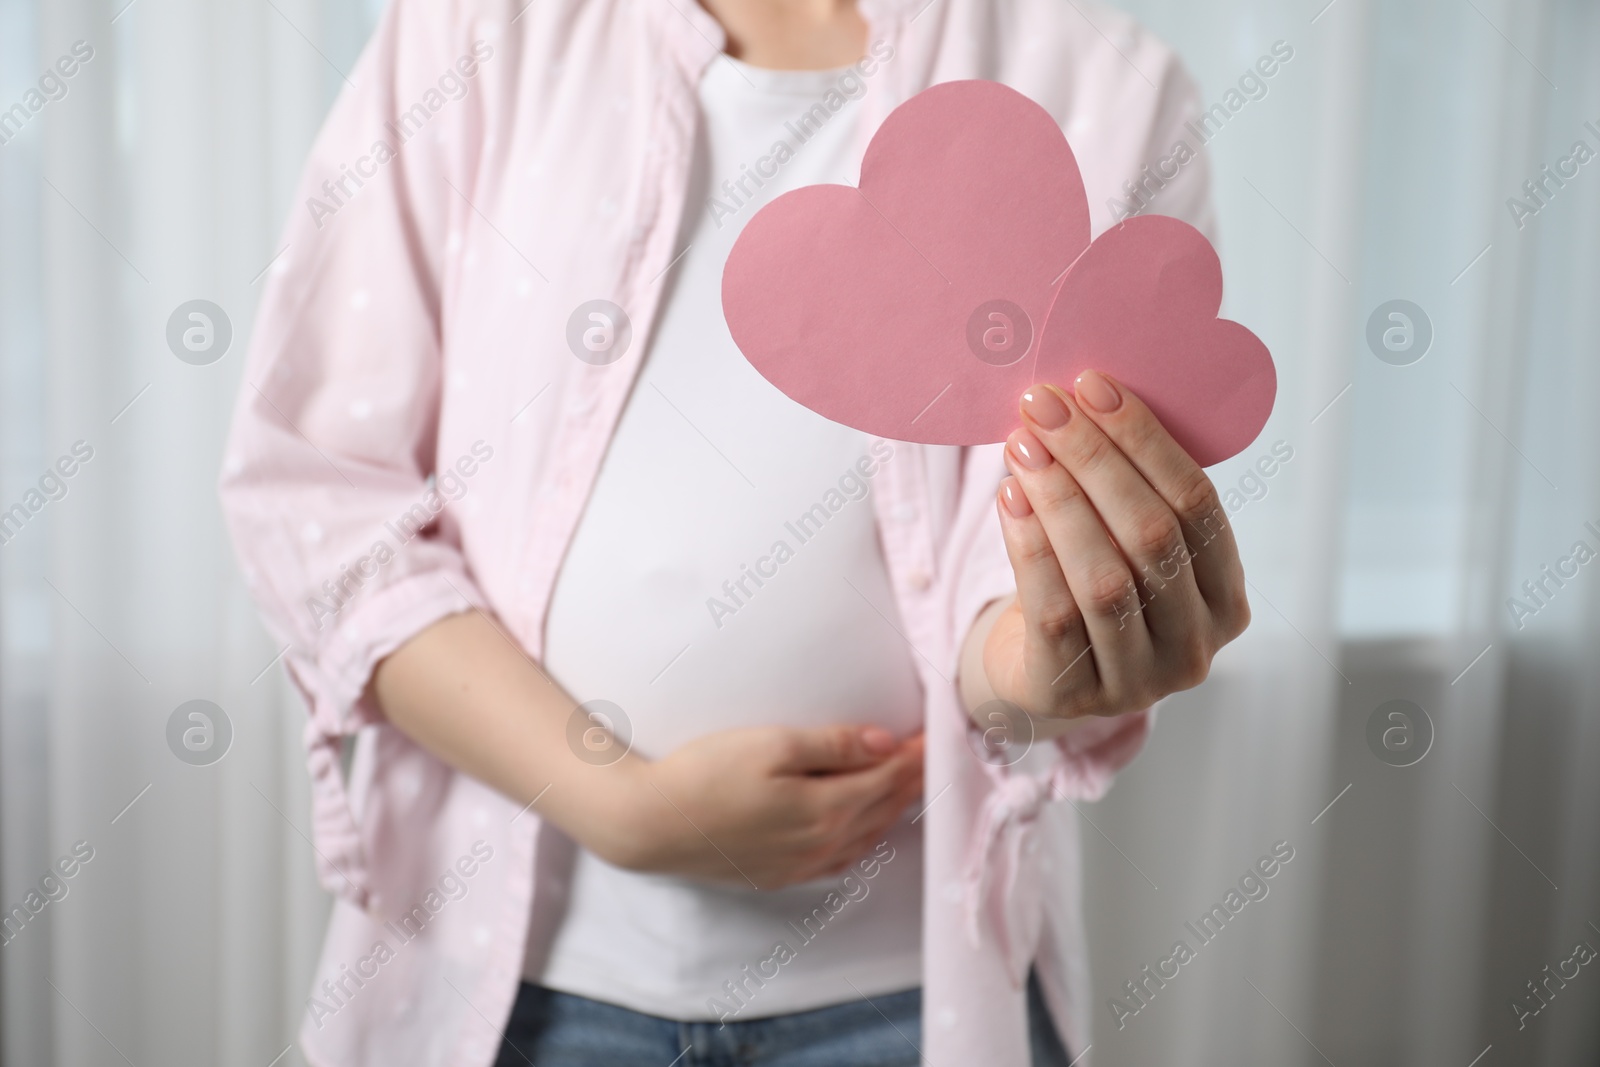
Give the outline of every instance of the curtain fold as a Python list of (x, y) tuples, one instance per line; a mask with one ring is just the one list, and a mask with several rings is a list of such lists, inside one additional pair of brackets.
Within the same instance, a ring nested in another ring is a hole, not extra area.
[[(301, 1063), (291, 1048), (328, 907), (311, 874), (307, 788), (299, 742), (301, 716), (238, 577), (215, 500), (221, 450), (259, 287), (309, 143), (364, 34), (362, 11), (308, 0), (237, 6), (178, 0), (67, 1), (7, 7), (31, 47), (6, 54), (6, 103), (65, 54), (91, 54), (21, 136), (0, 149), (6, 208), (0, 229), (0, 264), (22, 284), (5, 292), (9, 311), (38, 330), (6, 332), (6, 404), (27, 431), (5, 433), (6, 505), (79, 440), (93, 453), (67, 485), (4, 549), (4, 732), (0, 737), (5, 816), (0, 892), (8, 906), (79, 840), (94, 856), (0, 957), (5, 1064), (182, 1063), (254, 1066)], [(233, 342), (213, 358), (181, 358), (167, 337), (175, 310), (194, 299), (215, 304)], [(179, 706), (200, 699), (220, 708), (215, 736), (232, 733), (221, 759), (187, 762), (176, 754), (168, 721)]]
[[(1183, 5), (1156, 0), (1129, 5), (1188, 56), (1208, 99), (1219, 101), (1275, 39), (1290, 42), (1296, 54), (1208, 145), (1218, 177), (1227, 313), (1263, 331), (1283, 374), (1277, 411), (1260, 441), (1293, 440), (1295, 455), (1237, 515), (1256, 621), (1202, 690), (1171, 700), (1151, 748), (1091, 817), (1105, 836), (1086, 835), (1098, 1010), (1093, 1064), (1371, 1063), (1463, 1065), (1475, 1060), (1559, 1066), (1600, 1057), (1600, 992), (1573, 990), (1521, 1026), (1512, 1005), (1545, 965), (1567, 959), (1599, 907), (1594, 759), (1600, 726), (1594, 657), (1599, 583), (1580, 573), (1519, 630), (1507, 602), (1577, 540), (1600, 505), (1596, 482), (1594, 283), (1600, 180), (1571, 179), (1519, 230), (1506, 203), (1583, 139), (1600, 151), (1594, 65), (1577, 42), (1594, 40), (1596, 13), (1573, 3), (1322, 2), (1291, 10), (1268, 4)], [(1229, 878), (1279, 835), (1298, 851), (1263, 902), (1250, 904), (1183, 972), (1119, 1029), (1111, 1000), (1158, 948), (1223, 895)], [(1430, 721), (1434, 746), (1413, 766), (1389, 766), (1367, 740), (1368, 723), (1382, 704), (1410, 700)], [(1420, 304), (1434, 335), (1426, 356), (1381, 356), (1366, 339), (1369, 316), (1395, 298)], [(1106, 839), (1138, 860), (1162, 890), (1141, 886)], [(1220, 487), (1236, 485), (1249, 454), (1212, 472)]]

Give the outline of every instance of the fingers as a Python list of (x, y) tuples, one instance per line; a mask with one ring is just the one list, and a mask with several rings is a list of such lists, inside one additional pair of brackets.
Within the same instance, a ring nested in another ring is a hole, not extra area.
[(886, 838), (905, 813), (924, 794), (920, 774), (912, 783), (897, 790), (871, 806), (844, 825), (835, 839), (807, 869), (803, 877), (807, 879), (838, 874)]
[(807, 782), (807, 795), (802, 801), (826, 836), (864, 811), (904, 789), (921, 790), (924, 748), (922, 735), (918, 734), (904, 742), (892, 757), (871, 768), (819, 777)]
[(785, 886), (837, 874), (886, 835), (907, 807), (923, 793), (923, 740), (920, 733), (903, 742), (894, 756), (879, 766), (866, 770), (800, 779), (802, 789), (793, 807), (806, 812), (807, 829), (791, 857), (793, 862), (777, 880)]
[(1189, 557), (1184, 532), (1170, 506), (1072, 398), (1053, 386), (1042, 386), (1024, 392), (1021, 408), (1027, 426), (1082, 488), (1130, 564), (1151, 635), (1166, 647), (1186, 645), (1198, 637), (1209, 639), (1211, 620), (1188, 567)]
[(1192, 555), (1191, 565), (1196, 586), (1220, 626), (1230, 638), (1242, 631), (1250, 615), (1244, 593), (1243, 572), (1233, 532), (1217, 493), (1206, 473), (1165, 429), (1143, 401), (1111, 377), (1095, 370), (1080, 374), (1073, 389), (1083, 411), (1118, 448), (1178, 517)]
[[(1058, 462), (1033, 433), (1024, 429), (1011, 434), (1005, 453), (1007, 467), (1024, 490), (1082, 619), (1101, 689), (1112, 698), (1137, 694), (1153, 657), (1152, 643), (1142, 616), (1130, 568), (1078, 481)], [(1060, 629), (1065, 620), (1058, 610), (1048, 619)]]
[(706, 735), (645, 766), (643, 804), (659, 814), (645, 833), (645, 842), (624, 866), (718, 882), (745, 883), (768, 889), (800, 880), (863, 829), (888, 824), (922, 789), (923, 745), (920, 733), (902, 742), (877, 726), (838, 725), (813, 729), (765, 727), (736, 728)]
[(924, 768), (920, 748), (915, 756), (907, 755), (907, 772), (897, 780), (895, 787), (886, 794), (870, 802), (856, 813), (853, 822), (861, 826), (889, 825), (896, 821), (907, 806), (923, 795), (924, 787)]
[(1002, 481), (999, 492), (999, 509), (1004, 543), (1017, 583), (1017, 598), (1025, 625), (1026, 655), (1036, 657), (1035, 662), (1061, 662), (1061, 672), (1052, 684), (1067, 683), (1065, 691), (1099, 685), (1093, 657), (1082, 655), (1089, 647), (1089, 638), (1084, 619), (1047, 532), (1017, 477), (1011, 476)]
[(899, 743), (888, 731), (876, 726), (832, 725), (826, 727), (777, 730), (773, 770), (779, 773), (849, 772), (878, 765), (897, 750)]

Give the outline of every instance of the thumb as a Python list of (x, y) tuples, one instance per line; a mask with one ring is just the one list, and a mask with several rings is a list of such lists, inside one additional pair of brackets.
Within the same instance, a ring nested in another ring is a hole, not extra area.
[(775, 769), (781, 773), (837, 772), (862, 769), (879, 764), (896, 750), (898, 743), (889, 731), (877, 726), (832, 725), (826, 727), (787, 730), (783, 736)]

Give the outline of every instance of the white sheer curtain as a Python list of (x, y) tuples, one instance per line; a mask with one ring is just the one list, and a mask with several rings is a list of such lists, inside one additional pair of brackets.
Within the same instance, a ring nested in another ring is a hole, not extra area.
[[(352, 5), (293, 0), (218, 5), (195, 0), (5, 2), (0, 107), (19, 100), (62, 55), (92, 53), (0, 152), (0, 269), (4, 269), (3, 497), (8, 508), (79, 440), (93, 456), (0, 552), (4, 615), (0, 898), (9, 910), (80, 840), (94, 856), (1, 952), (3, 1060), (8, 1065), (152, 1063), (263, 1067), (284, 1052), (297, 1028), (327, 906), (313, 876), (298, 732), (304, 713), (292, 702), (236, 574), (214, 497), (220, 452), (258, 289), (309, 142), (367, 31), (367, 13)], [(211, 300), (232, 320), (233, 346), (219, 361), (201, 367), (179, 360), (166, 342), (168, 316), (189, 299)], [(167, 743), (168, 716), (194, 698), (222, 707), (234, 734), (225, 758), (204, 767), (180, 762)]]
[[(1235, 518), (1245, 545), (1256, 623), (1201, 690), (1170, 701), (1153, 745), (1091, 817), (1104, 835), (1088, 834), (1098, 1031), (1094, 1064), (1592, 1064), (1600, 1058), (1600, 985), (1572, 983), (1521, 1028), (1510, 1004), (1583, 941), (1600, 948), (1600, 802), (1594, 770), (1600, 745), (1595, 647), (1600, 585), (1585, 567), (1518, 630), (1506, 601), (1583, 539), (1600, 548), (1583, 524), (1600, 516), (1596, 315), (1600, 168), (1582, 168), (1519, 231), (1505, 202), (1582, 140), (1599, 152), (1600, 78), (1590, 52), (1600, 26), (1592, 4), (1356, 0), (1199, 5), (1143, 0), (1126, 4), (1180, 49), (1215, 102), (1279, 39), (1295, 49), (1259, 99), (1247, 98), (1208, 147), (1216, 171), (1229, 311), (1264, 333), (1284, 375), (1279, 405), (1261, 443), (1290, 441), (1296, 455)], [(1271, 842), (1282, 839), (1297, 852), (1264, 901), (1251, 904), (1119, 1030), (1108, 1000), (1167, 951)], [(1433, 723), (1433, 749), (1409, 768), (1381, 763), (1365, 739), (1369, 716), (1394, 698), (1420, 705)], [(1380, 360), (1366, 342), (1368, 316), (1395, 298), (1421, 305), (1432, 324), (1432, 348), (1403, 367)], [(1214, 472), (1219, 486), (1237, 484), (1261, 446)]]
[[(1518, 630), (1505, 603), (1600, 525), (1600, 430), (1597, 426), (1600, 160), (1583, 166), (1518, 230), (1504, 202), (1583, 139), (1600, 151), (1600, 71), (1591, 58), (1600, 15), (1578, 0), (1346, 0), (1298, 2), (1131, 0), (1126, 4), (1183, 52), (1208, 98), (1235, 111), (1211, 138), (1231, 315), (1255, 327), (1278, 355), (1281, 401), (1258, 445), (1214, 473), (1234, 497), (1256, 620), (1202, 689), (1169, 702), (1151, 748), (1085, 818), (1096, 1035), (1084, 1065), (1383, 1064), (1593, 1064), (1600, 1055), (1600, 977), (1587, 968), (1520, 1031), (1509, 1004), (1584, 939), (1600, 948), (1600, 767), (1599, 565), (1581, 567)], [(365, 36), (372, 10), (333, 1), (0, 0), (0, 108), (8, 107), (81, 39), (95, 54), (0, 152), (0, 511), (13, 505), (79, 439), (95, 454), (0, 552), (0, 902), (9, 910), (80, 839), (95, 855), (0, 953), (0, 1059), (6, 1067), (116, 1063), (264, 1067), (292, 1041), (327, 904), (312, 880), (296, 707), (234, 572), (213, 498), (221, 441), (257, 294), (308, 142)], [(1279, 840), (1296, 850), (1269, 886), (1120, 1028), (1108, 1003), (1161, 958)], [(1420, 705), (1433, 723), (1433, 748), (1413, 767), (1380, 763), (1365, 739), (1373, 709), (1396, 698)], [(164, 336), (172, 311), (194, 298), (215, 302), (232, 320), (233, 349), (205, 367), (176, 359)], [(227, 757), (204, 767), (179, 761), (165, 739), (172, 710), (194, 698), (222, 706), (234, 730)], [(1431, 349), (1406, 367), (1380, 361), (1365, 341), (1373, 309), (1395, 298), (1416, 302), (1432, 321)], [(1226, 94), (1280, 40), (1294, 50), (1270, 77)]]

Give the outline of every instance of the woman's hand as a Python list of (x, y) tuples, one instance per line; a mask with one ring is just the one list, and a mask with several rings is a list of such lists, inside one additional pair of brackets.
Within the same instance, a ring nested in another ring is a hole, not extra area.
[(1217, 650), (1243, 632), (1250, 618), (1238, 548), (1212, 482), (1137, 397), (1107, 376), (1090, 370), (1077, 379), (1073, 397), (1048, 384), (1027, 390), (1021, 404), (1024, 425), (1010, 436), (1005, 452), (1010, 476), (1001, 483), (998, 502), (1002, 528), (1017, 585), (1017, 598), (996, 616), (983, 644), (983, 670), (995, 695), (1045, 719), (1116, 715), (1146, 708), (1162, 697), (1202, 683)]
[(524, 811), (532, 809), (595, 854), (618, 866), (769, 889), (837, 873), (872, 849), (922, 790), (922, 741), (919, 735), (900, 742), (882, 728), (838, 725), (810, 729), (763, 727), (728, 730), (698, 738), (654, 763), (629, 752), (614, 761), (596, 762), (574, 744), (572, 726), (581, 709), (489, 616), (475, 611), (445, 617), (426, 628), (380, 662), (370, 689), (392, 726), (448, 764), (502, 792)]
[(770, 890), (839, 873), (882, 840), (910, 802), (922, 794), (923, 748), (921, 734), (899, 743), (883, 728), (838, 725), (811, 729), (760, 727), (726, 730), (695, 739), (653, 763), (632, 756), (616, 765), (625, 784), (615, 833), (585, 844), (606, 860), (627, 868)]

